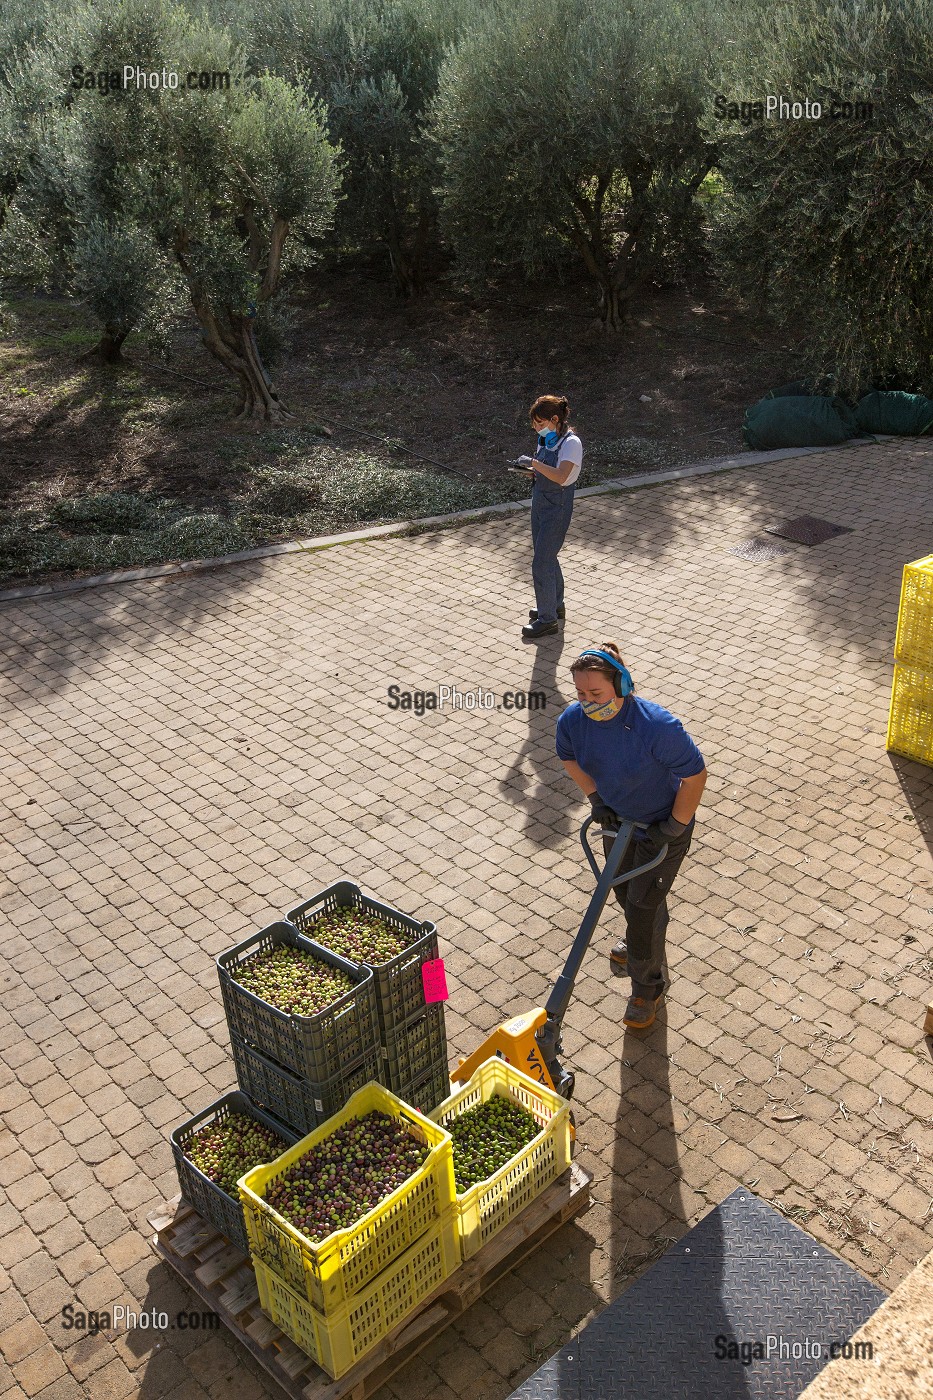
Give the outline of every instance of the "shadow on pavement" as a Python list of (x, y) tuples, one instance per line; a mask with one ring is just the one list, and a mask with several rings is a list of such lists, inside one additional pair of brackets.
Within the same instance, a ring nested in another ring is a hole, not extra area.
[[(888, 752), (888, 758), (916, 822), (917, 827), (929, 851), (933, 855), (933, 768), (919, 762)], [(933, 875), (930, 879), (930, 890), (933, 894)]]
[[(872, 449), (837, 449), (853, 471), (853, 494), (848, 499), (839, 467), (825, 468), (823, 456), (805, 457), (611, 496), (582, 499), (568, 539), (568, 573), (575, 576), (574, 549), (599, 550), (611, 572), (614, 595), (627, 598), (627, 583), (642, 589), (646, 567), (655, 570), (656, 604), (639, 602), (636, 626), (652, 628), (674, 599), (686, 610), (678, 628), (704, 627), (706, 603), (700, 597), (691, 609), (679, 571), (697, 572), (694, 561), (707, 557), (698, 577), (709, 580), (709, 554), (728, 562), (728, 550), (788, 513), (810, 513), (850, 526), (853, 532), (814, 548), (791, 546), (793, 553), (767, 566), (748, 564), (751, 591), (745, 600), (744, 633), (759, 625), (752, 591), (764, 577), (788, 582), (794, 593), (802, 637), (838, 638), (873, 660), (887, 658), (896, 620), (902, 563), (927, 550), (925, 502), (930, 501), (930, 444), (906, 441), (885, 445), (884, 487), (875, 486), (870, 506), (864, 486), (857, 481), (861, 454)], [(204, 615), (222, 607), (281, 561), (276, 557), (223, 567), (212, 573), (172, 576), (142, 589), (132, 584), (2, 605), (11, 675), (28, 674), (28, 694), (38, 699), (62, 689), (90, 652), (100, 657), (125, 644), (127, 623), (133, 626), (141, 657), (159, 636), (196, 628)], [(376, 599), (376, 610), (383, 619), (433, 594), (440, 614), (449, 603), (448, 531), (443, 530), (404, 541), (411, 562), (388, 594), (361, 593), (361, 607)], [(464, 603), (487, 597), (490, 572), (505, 592), (515, 580), (527, 588), (529, 556), (524, 514), (461, 527), (456, 531), (467, 555), (478, 553), (491, 561)], [(317, 635), (326, 635), (327, 598), (308, 577), (309, 605), (314, 604)], [(345, 601), (354, 599), (353, 565), (367, 545), (353, 545), (340, 582)], [(898, 537), (898, 562), (882, 546), (895, 531)], [(882, 553), (873, 570), (865, 570), (865, 555)], [(710, 539), (710, 517), (716, 518), (714, 538)], [(431, 560), (441, 554), (441, 572)]]
[[(563, 1225), (519, 1266), (488, 1290), (449, 1330), (446, 1343), (443, 1335), (389, 1382), (394, 1394), (405, 1400), (422, 1390), (414, 1384), (422, 1367), (429, 1366), (453, 1389), (458, 1373), (458, 1360), (472, 1362), (474, 1353), (480, 1353), (492, 1368), (477, 1379), (476, 1400), (504, 1400), (553, 1353), (566, 1344), (576, 1329), (598, 1310), (602, 1302), (590, 1283), (593, 1239), (576, 1221)], [(459, 1349), (461, 1341), (469, 1351)], [(446, 1351), (449, 1361), (440, 1359)]]
[[(138, 1370), (138, 1400), (164, 1400), (178, 1388), (196, 1383), (212, 1393), (255, 1397), (260, 1400), (278, 1400), (282, 1392), (244, 1348), (235, 1341), (221, 1320), (213, 1324), (209, 1305), (187, 1287), (162, 1259), (155, 1259), (147, 1268), (147, 1293), (139, 1304), (131, 1304), (140, 1314), (167, 1313), (168, 1330), (132, 1329), (125, 1334), (127, 1348), (136, 1358), (144, 1358)], [(179, 1314), (184, 1314), (184, 1326), (179, 1323)], [(187, 1394), (187, 1388), (177, 1392)]]
[[(614, 1147), (611, 1212), (613, 1231), (610, 1241), (612, 1303), (620, 1313), (620, 1334), (632, 1326), (628, 1318), (623, 1323), (626, 1292), (690, 1227), (681, 1192), (680, 1153), (670, 1086), (666, 1011), (662, 1005), (654, 1026), (647, 1032), (626, 1031), (621, 1049), (620, 1096)], [(677, 1352), (679, 1339), (670, 1335), (665, 1317), (639, 1319), (644, 1331), (631, 1342), (632, 1380), (636, 1390), (639, 1372), (652, 1379), (651, 1394), (658, 1394), (655, 1368), (664, 1352)], [(732, 1324), (720, 1292), (723, 1281), (722, 1252), (714, 1247), (706, 1255), (702, 1275), (705, 1298), (704, 1320), (709, 1322), (708, 1348), (712, 1354), (717, 1334), (732, 1335)], [(750, 1393), (742, 1376), (730, 1374), (729, 1400), (739, 1400)], [(683, 1300), (671, 1299), (674, 1314)]]
[(532, 644), (534, 652), (528, 688), (532, 692), (543, 692), (547, 699), (547, 709), (527, 710), (528, 733), (499, 784), (503, 796), (524, 811), (523, 834), (536, 844), (550, 848), (558, 848), (572, 835), (575, 824), (570, 812), (575, 796), (573, 784), (565, 776), (554, 751), (554, 736), (557, 717), (565, 705), (558, 686), (558, 669), (562, 663), (565, 649), (563, 633)]
[(229, 597), (261, 581), (262, 573), (279, 561), (276, 556), (196, 573), (170, 575), (157, 579), (96, 587), (72, 593), (0, 603), (4, 644), (0, 657), (0, 684), (5, 673), (9, 677), (0, 690), (24, 710), (68, 689), (75, 669), (85, 684), (90, 660), (106, 672), (112, 652), (117, 655), (120, 677), (126, 677), (128, 633), (132, 630), (132, 650), (140, 669), (140, 679), (146, 679), (146, 659), (151, 650), (160, 653), (173, 638), (189, 639), (211, 615), (223, 614), (231, 606)]
[[(805, 646), (816, 636), (825, 647), (840, 643), (854, 649), (868, 662), (886, 662), (895, 628), (903, 563), (929, 552), (927, 521), (933, 493), (933, 450), (926, 439), (905, 439), (866, 448), (841, 446), (829, 453), (782, 460), (580, 500), (567, 538), (567, 580), (582, 582), (580, 551), (603, 556), (600, 578), (611, 578), (611, 596), (626, 608), (630, 585), (638, 600), (631, 625), (640, 629), (667, 631), (668, 617), (675, 617), (678, 635), (706, 632), (708, 601), (701, 595), (705, 586), (716, 590), (717, 564), (729, 575), (736, 562), (727, 552), (787, 516), (815, 515), (853, 531), (817, 546), (787, 544), (788, 555), (763, 563), (742, 562), (741, 570), (750, 587), (742, 595), (741, 635), (759, 630), (766, 639), (774, 625), (769, 607), (771, 583), (793, 594), (786, 611)], [(527, 581), (529, 553), (525, 543), (525, 519), (518, 515), (519, 534), (508, 516), (489, 527), (469, 528), (469, 546), (493, 557), (502, 580)], [(420, 537), (427, 551), (441, 550), (442, 533)], [(642, 594), (646, 570), (651, 570), (655, 593), (647, 602)], [(896, 559), (888, 543), (897, 539)]]

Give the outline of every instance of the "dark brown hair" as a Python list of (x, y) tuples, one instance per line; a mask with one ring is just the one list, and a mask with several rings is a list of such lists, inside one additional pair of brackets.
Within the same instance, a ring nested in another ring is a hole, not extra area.
[[(594, 655), (580, 655), (571, 665), (571, 674), (575, 675), (578, 671), (589, 670), (597, 672), (612, 680), (617, 694), (621, 694), (622, 677), (618, 671), (602, 658)], [(606, 652), (616, 657), (620, 663), (624, 664), (618, 645), (615, 641), (603, 641), (598, 644), (598, 649)]]
[(568, 424), (569, 410), (569, 402), (565, 396), (558, 396), (551, 394), (546, 394), (538, 397), (532, 405), (529, 411), (529, 420), (533, 422), (534, 418), (548, 420), (554, 417), (559, 418), (560, 432), (572, 431)]

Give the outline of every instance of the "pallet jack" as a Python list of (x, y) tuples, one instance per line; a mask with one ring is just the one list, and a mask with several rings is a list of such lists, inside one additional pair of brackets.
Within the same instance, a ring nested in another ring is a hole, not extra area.
[(661, 864), (669, 851), (666, 842), (651, 860), (622, 874), (618, 874), (636, 832), (646, 830), (645, 824), (623, 819), (618, 830), (597, 828), (595, 835), (615, 837), (602, 871), (597, 863), (588, 834), (595, 818), (588, 816), (581, 826), (580, 837), (587, 860), (598, 882), (561, 972), (545, 1005), (520, 1014), (500, 1024), (470, 1056), (463, 1060), (451, 1076), (453, 1083), (465, 1082), (481, 1064), (494, 1055), (504, 1059), (565, 1098), (572, 1098), (575, 1085), (575, 1073), (561, 1065), (561, 1026), (572, 996), (576, 978), (611, 891)]

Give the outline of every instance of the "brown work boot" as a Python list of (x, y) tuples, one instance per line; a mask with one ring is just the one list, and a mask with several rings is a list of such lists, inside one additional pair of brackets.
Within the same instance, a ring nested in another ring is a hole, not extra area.
[(635, 1030), (646, 1030), (654, 1023), (657, 1011), (664, 999), (663, 991), (656, 999), (648, 999), (634, 995), (629, 999), (623, 1019), (623, 1023), (627, 1028)]

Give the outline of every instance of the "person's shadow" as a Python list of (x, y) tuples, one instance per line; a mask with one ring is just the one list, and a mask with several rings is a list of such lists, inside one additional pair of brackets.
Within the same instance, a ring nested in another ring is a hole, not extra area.
[[(523, 833), (535, 844), (553, 849), (561, 846), (573, 832), (577, 823), (568, 810), (573, 800), (573, 785), (563, 771), (555, 753), (554, 738), (557, 716), (569, 701), (558, 692), (557, 671), (564, 647), (563, 633), (535, 643), (533, 664), (528, 684), (529, 704), (527, 710), (528, 734), (499, 784), (500, 790), (509, 801), (524, 811)], [(533, 699), (536, 695), (545, 697), (546, 704), (535, 709)]]
[[(685, 1324), (695, 1306), (690, 1298), (668, 1298), (664, 1317), (649, 1318), (652, 1281), (639, 1284), (655, 1263), (687, 1233), (689, 1216), (684, 1204), (678, 1134), (683, 1125), (677, 1120), (670, 1089), (667, 1012), (663, 1004), (649, 1033), (626, 1031), (620, 1049), (618, 1106), (609, 1156), (612, 1165), (610, 1258), (612, 1263), (611, 1300), (602, 1328), (611, 1339), (615, 1365), (626, 1374), (668, 1375), (676, 1384), (672, 1392), (696, 1400), (706, 1400), (716, 1336), (731, 1336), (734, 1325), (722, 1296), (725, 1248), (715, 1215), (700, 1247), (693, 1250), (687, 1277), (693, 1281), (689, 1292), (704, 1299), (702, 1333), (689, 1325), (678, 1328), (678, 1310), (682, 1308)], [(720, 1393), (732, 1400), (742, 1400), (751, 1394), (741, 1367), (730, 1367), (727, 1388)], [(620, 1014), (630, 983), (624, 978), (616, 980), (620, 990)], [(630, 1288), (633, 1294), (628, 1307), (624, 1297)], [(672, 1268), (674, 1261), (669, 1259), (660, 1269)]]
[[(689, 1213), (684, 1201), (678, 1135), (683, 1132), (682, 1114), (672, 1103), (669, 1076), (667, 1011), (662, 1007), (649, 1033), (627, 1031), (618, 1050), (619, 1095), (613, 1111), (605, 1101), (615, 1092), (604, 1087), (611, 1076), (578, 1075), (578, 1161), (599, 1180), (608, 1165), (612, 1172), (606, 1195), (595, 1189), (609, 1213), (607, 1246), (609, 1272), (601, 1274), (609, 1304), (544, 1366), (542, 1376), (517, 1393), (524, 1400), (543, 1394), (565, 1397), (642, 1394), (650, 1400), (743, 1400), (764, 1399), (766, 1380), (749, 1375), (744, 1365), (722, 1366), (717, 1346), (733, 1337), (736, 1323), (728, 1308), (727, 1245), (719, 1212), (705, 1212), (701, 1228), (687, 1241)], [(620, 1010), (628, 987), (627, 979), (619, 979)], [(588, 1079), (593, 1086), (592, 1094), (580, 1093)]]

